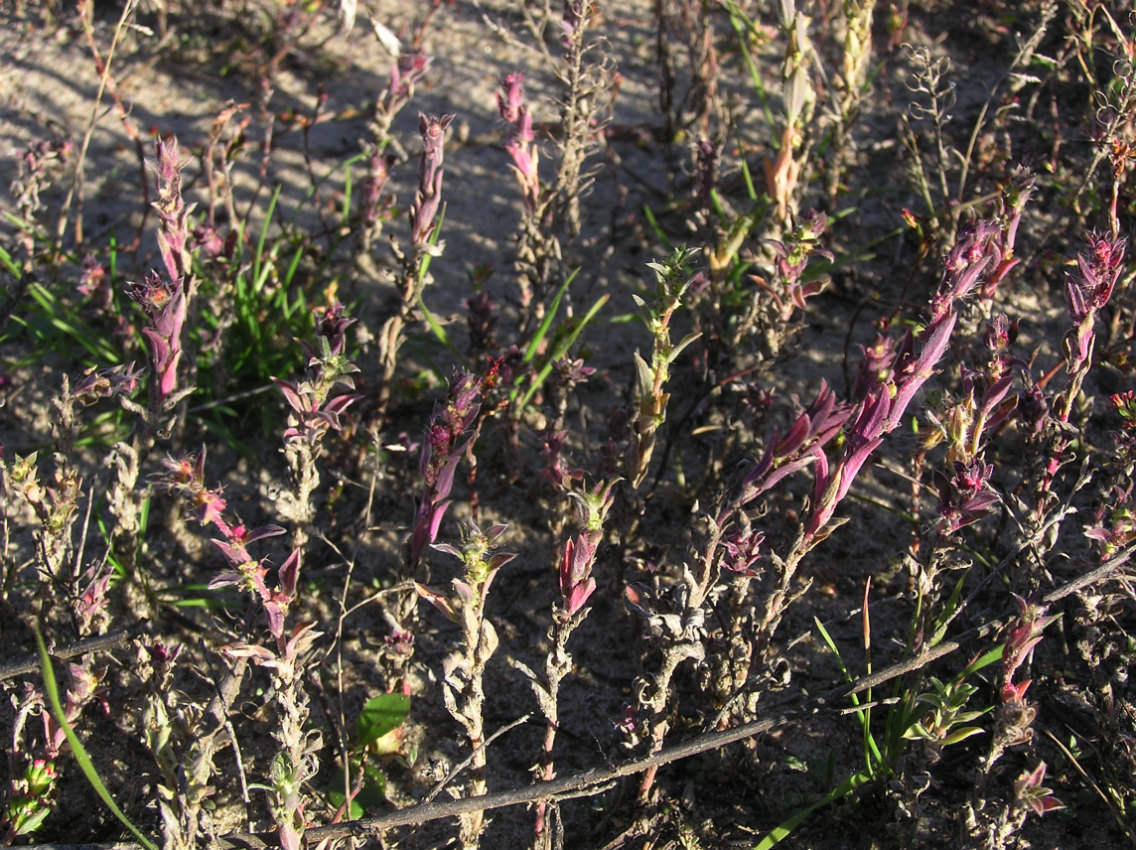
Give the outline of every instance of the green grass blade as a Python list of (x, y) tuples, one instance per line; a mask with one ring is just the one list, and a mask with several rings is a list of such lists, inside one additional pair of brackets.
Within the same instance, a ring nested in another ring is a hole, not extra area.
[(523, 358), (525, 363), (531, 363), (551, 327), (559, 308), (563, 296), (579, 271), (576, 268), (567, 278), (558, 290), (552, 302), (547, 309), (545, 318), (527, 347)]
[(644, 204), (643, 211), (649, 227), (666, 247), (668, 251), (673, 251), (673, 246), (670, 240), (658, 221), (652, 209), (648, 206)]
[[(753, 23), (733, 1), (724, 4), (738, 39), (740, 52), (744, 58), (751, 81), (761, 103), (766, 122), (770, 127), (774, 126), (774, 118), (762, 80), (760, 73), (749, 49), (750, 39), (759, 35)], [(774, 145), (779, 144), (779, 140), (775, 140)]]
[[(264, 251), (269, 229), (283, 186), (278, 184), (274, 189), (260, 232), (253, 261), (252, 282), (254, 291), (259, 292), (263, 287), (269, 272), (269, 266), (264, 263)], [(272, 252), (271, 262), (275, 260), (275, 252)]]
[(360, 152), (351, 156), (335, 166), (328, 169), (324, 176), (318, 179), (305, 193), (303, 197), (296, 205), (286, 221), (285, 228), (292, 228), (301, 210), (314, 198), (316, 194), (334, 175), (339, 173), (340, 169), (349, 169), (353, 165), (363, 160), (369, 155), (365, 152)]
[(519, 410), (524, 410), (540, 387), (551, 372), (557, 360), (564, 356), (594, 316), (609, 301), (609, 295), (604, 293), (592, 306), (576, 327), (557, 347), (533, 381), (530, 387), (522, 399)]
[[(447, 206), (443, 204), (439, 212), (437, 221), (431, 234), (428, 239), (428, 243), (433, 246), (437, 245), (439, 240), (442, 228), (446, 216)], [(433, 255), (431, 252), (425, 252), (421, 258), (419, 268), (417, 274), (417, 279), (420, 283), (426, 279)]]
[[(855, 712), (862, 726), (865, 742), (865, 759), (866, 767), (865, 772), (872, 776), (876, 775), (876, 765), (884, 765), (886, 770), (886, 762), (874, 738), (870, 732), (870, 711), (866, 709)], [(822, 637), (836, 659), (846, 682), (852, 685), (853, 679), (844, 662), (835, 643), (821, 621), (814, 616), (814, 622)], [(850, 697), (855, 708), (860, 705), (859, 697), (854, 694)], [(876, 761), (872, 762), (873, 756)]]
[(118, 243), (116, 235), (112, 232), (109, 238), (108, 251), (108, 276), (110, 284), (117, 297), (118, 265)]
[[(739, 157), (739, 162), (743, 179), (746, 187), (747, 194), (751, 201), (756, 203), (759, 199), (759, 195), (748, 164), (744, 157)], [(741, 149), (741, 140), (739, 135), (739, 149)]]
[(18, 265), (7, 250), (0, 246), (0, 264), (7, 272), (15, 277), (20, 277), (20, 271)]
[(942, 607), (941, 613), (936, 619), (931, 637), (926, 644), (928, 648), (937, 646), (944, 638), (948, 627), (957, 610), (963, 587), (968, 571), (964, 570), (962, 576), (957, 580), (947, 601)]
[(797, 827), (815, 811), (850, 794), (863, 785), (870, 781), (872, 777), (864, 772), (860, 772), (851, 776), (818, 801), (784, 821), (764, 837), (754, 850), (768, 850), (790, 835), (793, 831)]
[(418, 305), (428, 326), (438, 341), (457, 357), (463, 368), (467, 371), (471, 371), (471, 366), (468, 360), (456, 347), (444, 329), (424, 303), (421, 291), (418, 295)]
[(988, 666), (1001, 659), (1005, 649), (1005, 645), (998, 645), (970, 663), (959, 675), (956, 680), (960, 682), (968, 676), (975, 672)]
[[(39, 307), (43, 321), (61, 336), (76, 341), (92, 358), (95, 366), (119, 365), (122, 361), (122, 357), (104, 337), (85, 325), (79, 315), (66, 306), (54, 293), (42, 284), (34, 282), (28, 286), (28, 294)], [(53, 342), (46, 338), (46, 333), (44, 337), (50, 346)]]
[[(840, 668), (842, 675), (847, 683), (851, 684), (853, 680), (834, 641), (823, 624), (818, 618), (814, 616), (814, 622), (825, 643), (833, 654)], [(852, 694), (853, 702), (858, 702), (856, 695)]]
[(103, 783), (83, 745), (68, 722), (61, 704), (54, 674), (42, 635), (37, 626), (35, 632), (45, 690), (51, 706), (53, 715), (62, 728), (76, 760), (91, 786), (109, 809), (138, 840), (148, 850), (158, 850), (157, 846), (146, 837), (126, 816), (120, 809)]
[(340, 225), (344, 226), (348, 225), (350, 218), (353, 187), (353, 172), (350, 164), (343, 165), (344, 175), (343, 200), (342, 211), (340, 215)]
[(304, 249), (301, 244), (296, 249), (289, 265), (282, 280), (282, 291), (286, 291), (292, 284), (293, 280), (303, 258)]

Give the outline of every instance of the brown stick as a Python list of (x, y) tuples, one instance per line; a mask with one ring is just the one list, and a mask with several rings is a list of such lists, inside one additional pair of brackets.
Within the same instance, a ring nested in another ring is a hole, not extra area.
[[(146, 622), (140, 621), (133, 626), (103, 635), (83, 639), (69, 646), (53, 650), (49, 654), (53, 659), (64, 660), (90, 653), (109, 651), (120, 648), (144, 629)], [(39, 671), (40, 665), (38, 656), (30, 655), (19, 661), (0, 666), (0, 681)]]

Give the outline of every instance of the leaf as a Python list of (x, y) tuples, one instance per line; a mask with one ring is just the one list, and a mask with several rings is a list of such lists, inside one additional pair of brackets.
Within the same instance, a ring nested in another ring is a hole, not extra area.
[[(364, 817), (367, 812), (379, 809), (386, 801), (386, 777), (377, 766), (367, 763), (363, 770), (364, 780), (359, 792), (351, 801), (349, 816), (352, 820)], [(338, 767), (329, 781), (327, 794), (328, 802), (337, 809), (345, 803), (343, 767)], [(353, 775), (358, 775), (358, 761), (353, 759), (352, 764)]]
[(650, 393), (654, 379), (654, 372), (636, 350), (633, 355), (637, 378), (637, 393), (642, 396), (646, 396)]
[[(327, 798), (330, 805), (337, 809), (343, 805), (346, 799), (344, 792), (344, 773), (343, 768), (339, 767), (334, 772), (329, 782), (327, 793)], [(365, 812), (358, 799), (362, 796), (362, 790), (353, 800), (349, 808), (348, 817), (353, 820), (364, 817)]]
[(364, 766), (364, 784), (356, 800), (366, 809), (376, 809), (386, 802), (386, 778), (382, 771), (375, 765), (369, 763)]
[(701, 337), (701, 332), (692, 332), (683, 338), (670, 353), (667, 358), (668, 365), (674, 363), (682, 352), (691, 344)]
[(578, 269), (570, 273), (555, 295), (547, 310), (545, 317), (533, 338), (526, 348), (523, 359), (525, 363), (532, 363), (552, 325), (557, 313), (564, 294), (578, 273)]
[(862, 771), (851, 776), (845, 780), (821, 799), (784, 821), (765, 836), (753, 850), (768, 850), (787, 837), (815, 811), (845, 797), (851, 796), (858, 788), (871, 780), (871, 776)]
[(942, 746), (946, 747), (959, 742), (975, 735), (984, 734), (985, 730), (979, 727), (963, 727), (953, 731), (942, 740)]
[(356, 736), (359, 744), (365, 746), (371, 744), (403, 724), (409, 715), (410, 705), (410, 697), (400, 693), (389, 693), (374, 697), (367, 701), (356, 720)]
[[(419, 598), (423, 599), (431, 604), (436, 608), (445, 616), (454, 623), (458, 623), (458, 615), (453, 605), (445, 594), (424, 585), (416, 583), (415, 587)], [(436, 513), (440, 514), (441, 510)]]
[[(538, 374), (533, 378), (530, 386), (520, 403), (519, 410), (524, 410), (545, 380), (553, 370), (555, 362), (565, 355), (571, 346), (600, 309), (605, 306), (611, 295), (606, 293), (596, 300), (583, 317), (557, 345)], [(527, 354), (525, 362), (530, 362)]]

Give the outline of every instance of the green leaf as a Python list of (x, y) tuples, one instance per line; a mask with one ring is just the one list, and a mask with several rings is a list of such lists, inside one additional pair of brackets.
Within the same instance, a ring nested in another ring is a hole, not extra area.
[(373, 810), (382, 806), (386, 801), (386, 778), (383, 772), (375, 765), (369, 763), (364, 766), (364, 783), (356, 800), (365, 810)]
[(564, 294), (578, 273), (578, 269), (571, 272), (556, 293), (548, 308), (544, 319), (530, 343), (526, 348), (523, 359), (527, 363), (532, 363), (554, 321)]
[(522, 399), (518, 410), (524, 410), (553, 369), (556, 362), (565, 355), (585, 328), (611, 297), (605, 293), (597, 300), (575, 326), (555, 347), (542, 368), (533, 379), (530, 387)]
[(275, 259), (275, 249), (267, 264), (265, 261), (265, 247), (269, 229), (282, 188), (278, 183), (274, 190), (266, 212), (253, 258), (252, 277), (253, 288), (255, 292), (259, 293), (263, 287), (271, 270), (272, 263)]
[(946, 631), (956, 612), (963, 587), (968, 571), (964, 570), (963, 573), (955, 584), (951, 594), (943, 606), (940, 614), (936, 621), (931, 638), (927, 643), (928, 648), (937, 646), (945, 638)]
[(975, 735), (984, 734), (985, 730), (980, 727), (963, 727), (948, 734), (942, 741), (942, 746), (949, 746), (962, 741)]
[(645, 205), (643, 211), (649, 227), (669, 251), (673, 248), (672, 243), (658, 221), (653, 211), (650, 207)]
[(14, 277), (20, 277), (20, 270), (18, 264), (7, 250), (0, 246), (0, 266)]
[(682, 352), (691, 344), (701, 337), (701, 332), (692, 332), (682, 339), (675, 347), (667, 357), (667, 364), (669, 365), (675, 362)]
[(472, 369), (468, 360), (458, 349), (448, 335), (446, 331), (423, 301), (422, 292), (419, 290), (417, 302), (427, 324), (437, 340), (458, 358), (463, 367), (468, 370)]
[(400, 693), (391, 693), (377, 696), (368, 700), (356, 721), (356, 735), (359, 745), (366, 746), (376, 741), (403, 724), (409, 715), (410, 705), (410, 698)]
[(35, 811), (29, 815), (22, 815), (16, 819), (13, 825), (14, 834), (17, 836), (26, 835), (40, 829), (48, 815), (51, 813), (51, 809), (46, 806)]
[(988, 651), (978, 658), (972, 661), (956, 679), (960, 681), (973, 673), (986, 667), (1001, 659), (1005, 645), (999, 645)]
[[(386, 777), (376, 765), (366, 763), (363, 770), (364, 780), (359, 792), (351, 802), (349, 815), (352, 820), (364, 817), (367, 812), (379, 809), (386, 801)], [(337, 809), (345, 802), (344, 786), (344, 771), (340, 766), (334, 772), (329, 782), (327, 796), (329, 803)], [(358, 775), (358, 761), (352, 760), (352, 770), (354, 775)]]
[[(336, 810), (343, 805), (346, 799), (344, 792), (345, 782), (345, 775), (342, 767), (338, 767), (330, 778), (327, 794), (328, 801)], [(351, 802), (348, 817), (353, 820), (361, 818), (365, 815), (363, 807), (359, 801), (362, 791)]]

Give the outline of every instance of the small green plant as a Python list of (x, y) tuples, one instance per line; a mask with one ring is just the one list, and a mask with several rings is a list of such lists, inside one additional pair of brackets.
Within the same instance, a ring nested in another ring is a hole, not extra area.
[(575, 319), (566, 319), (553, 327), (563, 298), (576, 275), (574, 271), (565, 280), (553, 297), (549, 306), (522, 355), (523, 367), (515, 377), (512, 386), (508, 391), (511, 413), (515, 418), (520, 419), (555, 368), (568, 354), (572, 347), (588, 325), (611, 298), (606, 292), (593, 302), (583, 316)]
[(665, 262), (648, 264), (656, 277), (655, 295), (650, 303), (638, 295), (632, 296), (639, 310), (639, 315), (653, 339), (650, 364), (637, 351), (634, 356), (636, 375), (635, 406), (637, 410), (632, 425), (632, 436), (626, 457), (626, 471), (632, 488), (638, 489), (648, 473), (657, 432), (665, 422), (670, 394), (664, 390), (670, 376), (670, 369), (685, 349), (700, 337), (698, 332), (689, 333), (676, 343), (671, 342), (670, 323), (684, 302), (692, 277), (688, 267), (696, 252), (679, 247)]
[[(930, 689), (917, 694), (912, 687), (893, 698), (882, 736), (872, 731), (871, 691), (866, 695), (865, 706), (856, 695), (852, 699), (863, 734), (865, 766), (848, 776), (819, 799), (781, 823), (757, 844), (755, 850), (768, 850), (789, 836), (815, 812), (835, 802), (850, 797), (866, 786), (895, 776), (901, 769), (901, 761), (907, 749), (905, 741), (922, 741), (936, 753), (986, 731), (972, 722), (991, 710), (968, 708), (969, 701), (978, 693), (978, 687), (965, 681), (969, 676), (995, 661), (1001, 653), (1000, 649), (974, 662), (954, 678), (944, 682), (933, 676), (928, 677)], [(847, 681), (854, 681), (835, 643), (822, 623), (816, 619), (817, 629), (836, 658)], [(870, 628), (865, 606), (865, 647), (870, 656)]]
[(926, 741), (939, 748), (950, 746), (985, 731), (981, 726), (967, 725), (990, 710), (972, 710), (965, 708), (979, 689), (974, 685), (958, 680), (945, 683), (932, 675), (928, 680), (932, 689), (916, 697), (911, 712), (918, 719), (903, 732), (903, 737), (910, 740)]
[[(499, 637), (486, 611), (489, 590), (502, 567), (514, 560), (515, 554), (494, 551), (498, 540), (508, 528), (501, 523), (482, 531), (475, 523), (463, 527), (461, 543), (457, 546), (434, 543), (433, 548), (459, 559), (464, 567), (460, 576), (451, 580), (452, 591), (447, 592), (416, 583), (418, 597), (429, 603), (460, 628), (462, 636), (460, 650), (443, 664), (443, 696), (446, 709), (465, 731), (471, 752), (469, 790), (470, 796), (484, 796), (488, 789), (486, 778), (487, 742), (484, 719), (486, 665), (499, 647)], [(475, 811), (460, 816), (460, 838), (463, 847), (477, 850), (485, 824), (485, 812)]]
[(283, 235), (270, 238), (270, 228), (281, 191), (277, 186), (271, 198), (256, 242), (249, 246), (239, 230), (229, 252), (199, 267), (199, 293), (204, 302), (225, 306), (223, 310), (202, 311), (200, 377), (206, 402), (222, 402), (228, 397), (268, 386), (274, 376), (294, 373), (303, 367), (302, 352), (293, 341), (310, 337), (314, 327), (311, 308), (316, 294), (301, 286), (303, 278), (313, 279), (312, 269), (304, 269), (304, 261), (312, 265), (311, 248), (301, 240)]
[(22, 776), (14, 780), (8, 798), (8, 803), (0, 825), (4, 830), (4, 844), (11, 844), (15, 838), (33, 833), (42, 827), (45, 820), (52, 811), (52, 798), (55, 794), (57, 775), (53, 761), (37, 760), (27, 765)]
[(348, 771), (340, 767), (332, 776), (327, 787), (328, 800), (339, 812), (336, 819), (343, 816), (352, 819), (359, 818), (386, 803), (386, 776), (383, 769), (384, 762), (394, 758), (412, 764), (415, 754), (404, 750), (405, 723), (410, 714), (411, 698), (402, 692), (378, 695), (367, 700), (356, 718), (354, 735), (348, 746), (349, 756)]

